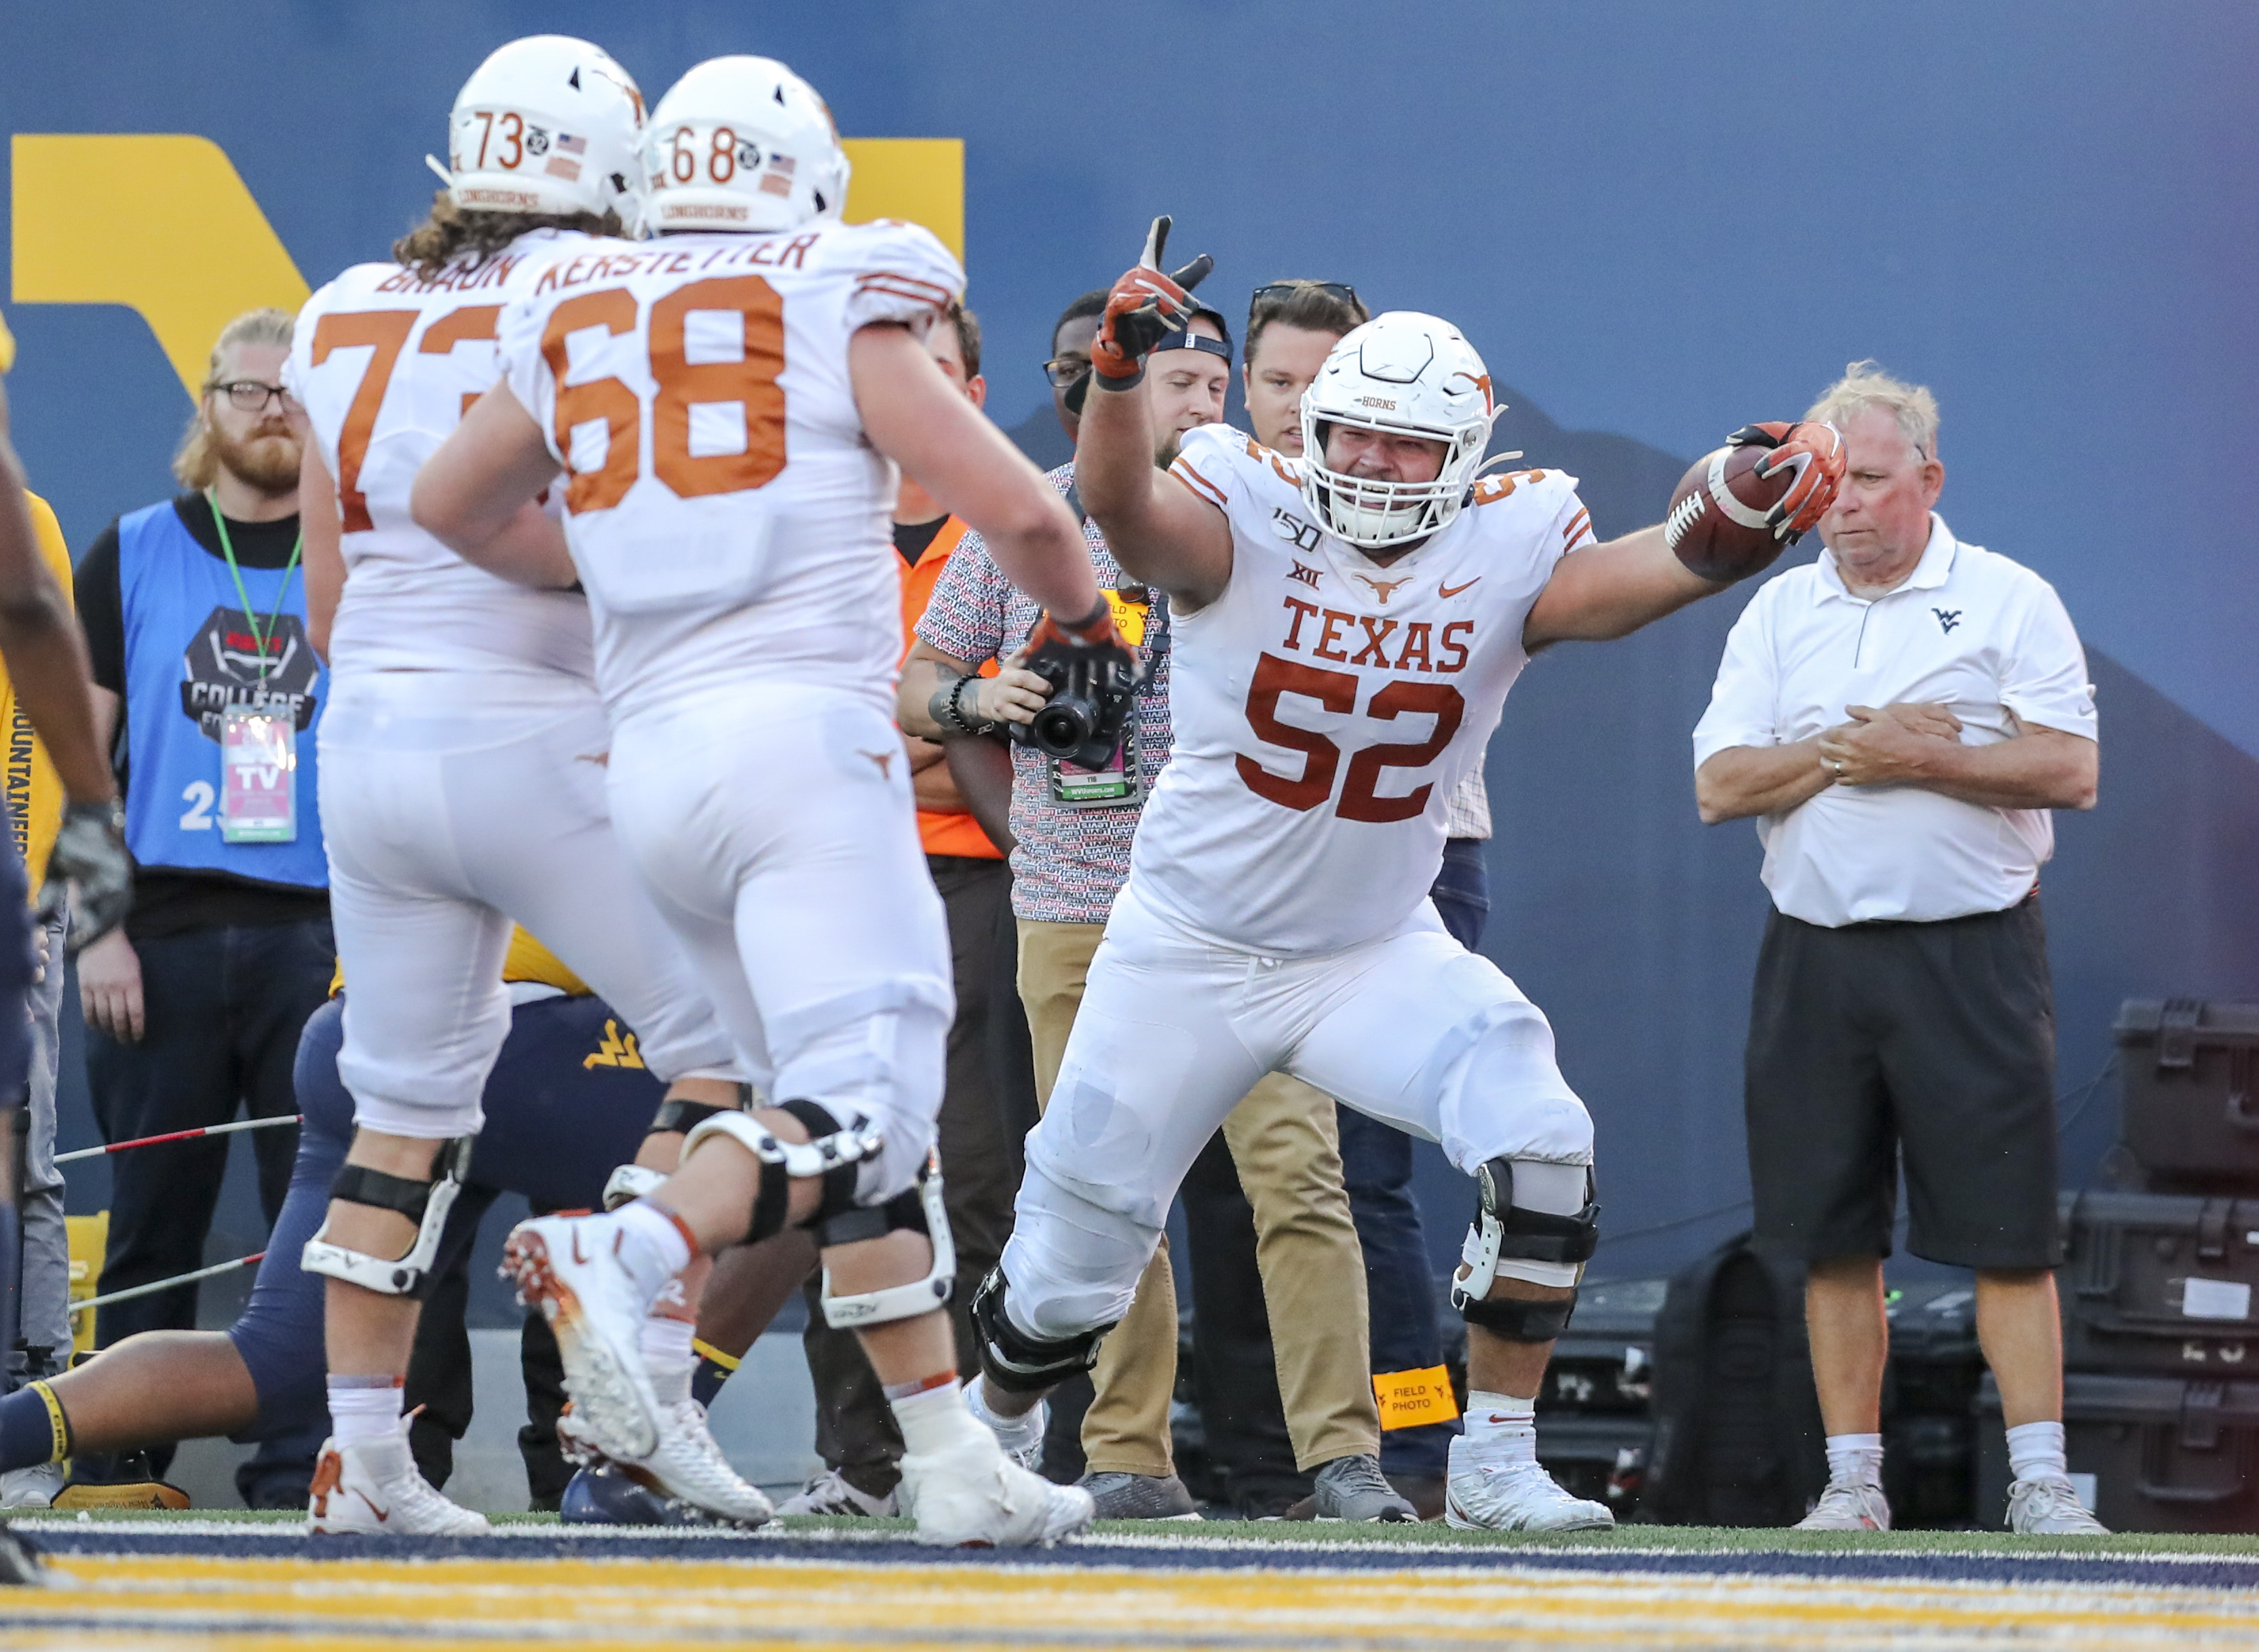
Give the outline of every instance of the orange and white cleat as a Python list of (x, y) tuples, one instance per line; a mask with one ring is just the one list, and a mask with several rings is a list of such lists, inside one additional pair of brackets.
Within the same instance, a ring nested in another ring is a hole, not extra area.
[(640, 1463), (659, 1449), (662, 1412), (641, 1354), (640, 1332), (649, 1306), (617, 1257), (620, 1227), (614, 1217), (536, 1218), (517, 1225), (506, 1240), (502, 1275), (516, 1285), (521, 1302), (542, 1309), (558, 1341), (578, 1432), (602, 1454), (619, 1463)]
[(317, 1535), (481, 1535), (491, 1530), (486, 1517), (453, 1503), (426, 1482), (412, 1460), (404, 1423), (396, 1435), (380, 1442), (340, 1448), (334, 1440), (324, 1441), (310, 1488), (310, 1531)]

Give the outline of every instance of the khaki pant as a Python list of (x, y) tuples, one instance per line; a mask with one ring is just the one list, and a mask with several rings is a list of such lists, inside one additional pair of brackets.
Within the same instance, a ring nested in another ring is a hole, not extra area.
[[(1258, 1250), (1286, 1414), (1299, 1467), (1306, 1471), (1342, 1456), (1376, 1454), (1380, 1430), (1371, 1383), (1365, 1269), (1343, 1178), (1333, 1100), (1282, 1073), (1258, 1081), (1227, 1120), (1223, 1131), (1254, 1213)], [(1107, 1335), (1094, 1375), (1095, 1396), (1080, 1435), (1090, 1472), (1172, 1473), (1168, 1413), (1176, 1373), (1178, 1314), (1165, 1236), (1140, 1278), (1130, 1314)], [(1103, 925), (1037, 922), (1020, 919), (1019, 986), (1030, 1028), (1039, 1104), (1048, 1104)]]

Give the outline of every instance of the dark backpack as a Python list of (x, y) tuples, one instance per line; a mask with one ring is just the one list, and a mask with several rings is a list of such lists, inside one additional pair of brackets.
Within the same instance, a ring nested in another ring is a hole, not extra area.
[(1652, 1400), (1656, 1430), (1641, 1519), (1661, 1523), (1750, 1527), (1784, 1527), (1801, 1520), (1827, 1482), (1824, 1435), (1806, 1335), (1800, 1274), (1764, 1260), (1744, 1233), (1673, 1278), (1657, 1321)]

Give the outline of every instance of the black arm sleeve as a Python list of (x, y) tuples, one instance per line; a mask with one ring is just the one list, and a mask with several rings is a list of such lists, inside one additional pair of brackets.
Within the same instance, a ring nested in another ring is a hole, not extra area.
[(86, 636), (90, 659), (94, 684), (122, 697), (125, 692), (125, 646), (123, 624), (118, 525), (115, 520), (101, 534), (77, 564), (74, 574), (75, 601), (80, 622)]

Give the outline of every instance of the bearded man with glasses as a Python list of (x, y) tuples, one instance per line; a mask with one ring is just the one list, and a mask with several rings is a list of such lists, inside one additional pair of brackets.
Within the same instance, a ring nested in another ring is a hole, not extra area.
[[(304, 413), (281, 386), (293, 319), (279, 310), (239, 315), (222, 331), (174, 471), (184, 492), (118, 518), (79, 564), (75, 600), (88, 638), (99, 725), (125, 797), (127, 841), (136, 863), (133, 912), (126, 925), (89, 945), (79, 958), (92, 1104), (107, 1141), (295, 1113), (291, 1069), (303, 1024), (324, 1000), (333, 967), (327, 866), (316, 798), (316, 727), (328, 692), (326, 673), (309, 640), (297, 505)], [(198, 1268), (227, 1157), (224, 1137), (145, 1149), (116, 1158), (103, 1287), (118, 1291)], [(99, 1310), (97, 1346), (143, 1331), (194, 1328), (197, 1288), (189, 1285)], [(253, 1133), (263, 1214), (271, 1226), (287, 1190), (297, 1132), (280, 1127)], [(144, 1480), (165, 1465), (80, 1458), (74, 1478)]]

